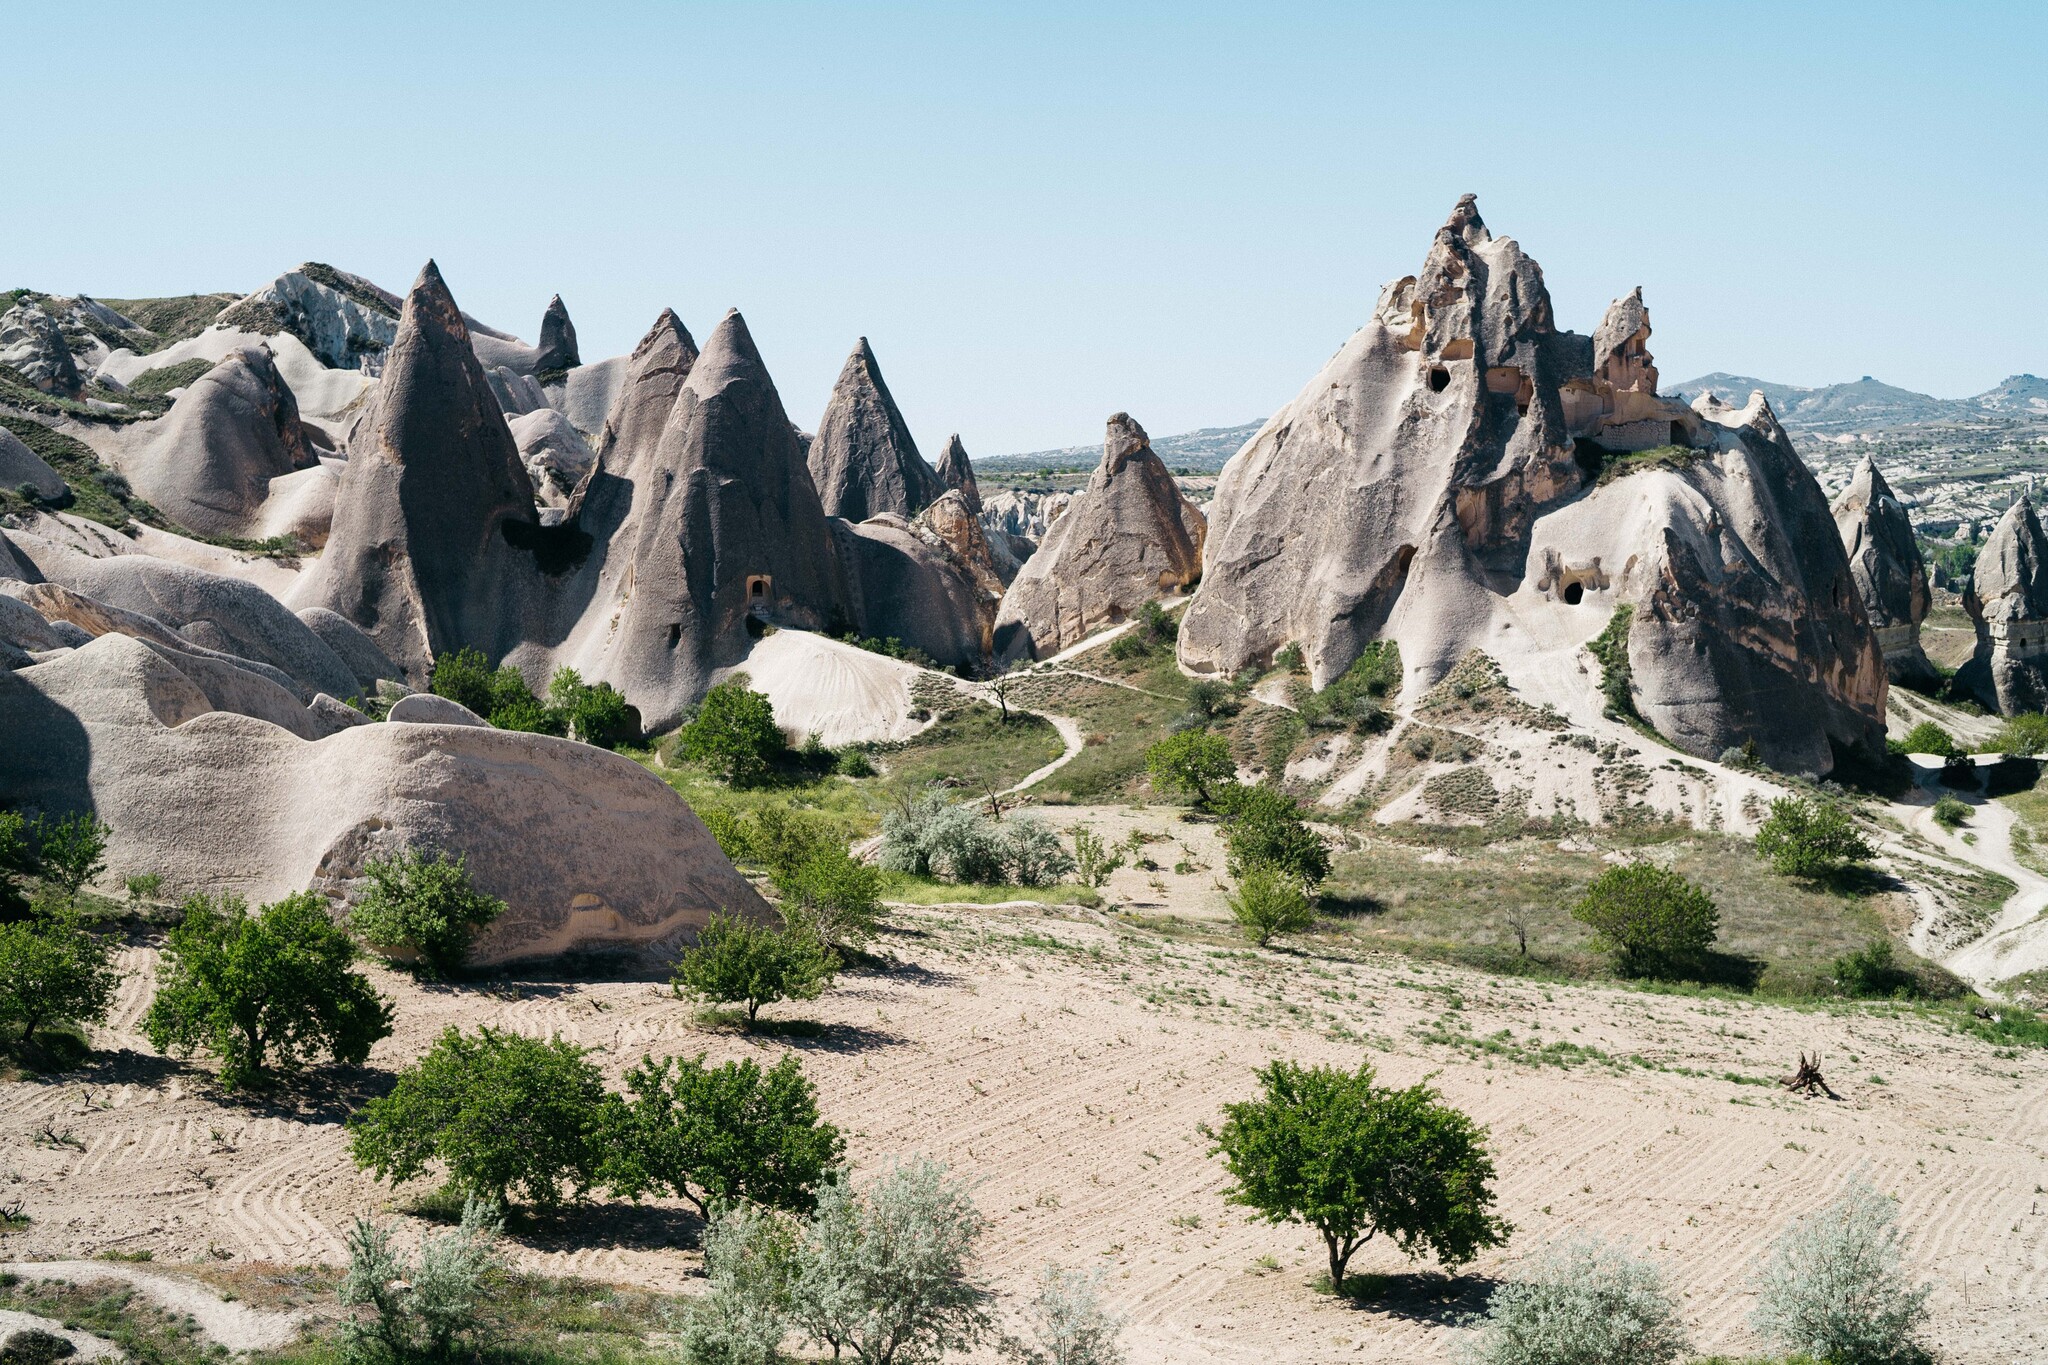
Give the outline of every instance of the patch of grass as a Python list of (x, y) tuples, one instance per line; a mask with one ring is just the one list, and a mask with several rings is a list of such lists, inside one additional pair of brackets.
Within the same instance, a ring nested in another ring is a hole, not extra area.
[(1030, 773), (1059, 757), (1066, 747), (1054, 726), (1041, 716), (1018, 711), (1019, 705), (1032, 705), (1013, 696), (1010, 722), (1003, 723), (999, 709), (953, 694), (940, 704), (935, 722), (919, 735), (897, 746), (878, 746), (874, 758), (885, 771), (878, 784), (884, 797), (913, 793), (934, 782), (958, 783), (965, 794), (974, 795), (986, 789), (1005, 790)]
[(213, 362), (202, 359), (193, 359), (168, 366), (150, 369), (137, 376), (128, 386), (129, 394), (141, 398), (165, 398), (171, 389), (186, 387), (213, 367)]
[(149, 503), (135, 496), (124, 478), (103, 464), (90, 448), (78, 440), (28, 418), (0, 413), (0, 425), (21, 440), (68, 483), (74, 500), (68, 511), (118, 530), (134, 519), (161, 526), (165, 520)]
[(147, 354), (197, 335), (213, 323), (221, 311), (239, 299), (241, 295), (230, 293), (215, 293), (145, 299), (99, 299), (103, 303), (149, 331), (152, 335), (144, 345), (130, 339), (128, 345), (140, 353)]
[[(1120, 686), (1059, 674), (1026, 677), (1017, 687), (1027, 707), (1075, 718), (1087, 739), (1082, 752), (1041, 785), (1042, 790), (1080, 801), (1106, 799), (1136, 793), (1142, 785), (1146, 750), (1172, 732), (1173, 721), (1188, 709), (1189, 680), (1181, 676), (1169, 653), (1161, 652), (1137, 662), (1141, 665), (1127, 671), (1128, 685)], [(1075, 667), (1092, 672), (1102, 671), (1108, 662), (1099, 649), (1078, 658)]]
[(1634, 452), (1602, 451), (1596, 486), (1604, 486), (1629, 475), (1652, 469), (1683, 470), (1708, 457), (1710, 452), (1677, 445), (1665, 445)]
[(118, 1282), (98, 1281), (78, 1285), (13, 1279), (10, 1275), (0, 1280), (0, 1308), (36, 1314), (59, 1322), (66, 1328), (91, 1332), (117, 1345), (132, 1359), (158, 1365), (200, 1365), (218, 1358), (190, 1318), (168, 1313)]
[(946, 882), (916, 877), (903, 872), (885, 871), (882, 875), (882, 896), (883, 900), (923, 905), (954, 903), (995, 904), (1018, 901), (1031, 901), (1051, 905), (1078, 905), (1094, 907), (1102, 904), (1102, 897), (1092, 889), (1075, 882), (1064, 882), (1046, 886), (990, 885)]
[(793, 809), (826, 817), (839, 824), (850, 840), (865, 837), (879, 826), (879, 811), (885, 803), (871, 791), (872, 784), (829, 775), (807, 785), (739, 789), (731, 787), (696, 764), (680, 763), (674, 766), (661, 765), (650, 750), (621, 749), (622, 753), (644, 764), (692, 806), (720, 807), (742, 816), (768, 808)]

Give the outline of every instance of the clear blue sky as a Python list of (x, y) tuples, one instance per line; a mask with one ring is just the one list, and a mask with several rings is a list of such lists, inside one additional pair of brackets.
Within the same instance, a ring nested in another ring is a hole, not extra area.
[(1474, 191), (1494, 232), (1514, 236), (1544, 265), (1561, 324), (1590, 332), (1609, 298), (1644, 285), (1667, 380), (1718, 368), (1808, 385), (1869, 375), (1949, 397), (1979, 392), (2014, 370), (2048, 374), (2048, 67), (2048, 5), (1618, 4), (993, 5), (184, 3), (55, 5), (0, 0), (9, 87), (0, 285), (119, 296), (252, 288), (303, 259), (325, 260), (402, 290), (431, 254), (468, 311), (531, 340), (549, 293), (566, 297), (589, 359), (626, 350), (668, 304), (702, 337), (728, 305), (744, 310), (795, 420), (810, 427), (855, 336), (869, 335), (913, 430), (932, 456), (955, 428), (978, 455), (1096, 440), (1108, 413), (1126, 408), (1156, 434), (1263, 418), (1293, 395), (1368, 313), (1381, 282), (1413, 271), (1459, 192)]

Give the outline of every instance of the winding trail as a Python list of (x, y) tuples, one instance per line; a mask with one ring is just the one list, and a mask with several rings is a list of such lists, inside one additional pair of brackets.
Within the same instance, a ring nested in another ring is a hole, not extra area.
[(998, 794), (1009, 795), (1023, 792), (1062, 768), (1081, 752), (1085, 742), (1082, 730), (1077, 720), (1071, 717), (1046, 713), (1030, 713), (1041, 715), (1055, 727), (1063, 741), (1066, 750), (1056, 759), (1027, 775), (1016, 784)]
[[(1911, 946), (1980, 989), (1991, 991), (1999, 980), (2048, 965), (2048, 921), (2041, 918), (2048, 909), (2048, 878), (2021, 863), (2013, 849), (2012, 836), (2019, 819), (2011, 809), (1983, 795), (1954, 791), (1939, 784), (1939, 768), (1915, 761), (1915, 788), (1930, 795), (1926, 804), (1893, 802), (1889, 810), (1907, 829), (1945, 856), (1961, 864), (2001, 875), (2012, 881), (2016, 887), (1985, 932), (1946, 950), (1933, 938), (1939, 906), (1924, 888), (1914, 887), (1921, 910), (1908, 938)], [(1951, 794), (1972, 808), (1966, 827), (1951, 833), (1933, 818), (1933, 798)], [(1886, 850), (1896, 859), (1927, 863), (1934, 860), (1914, 850), (1895, 844)], [(1963, 834), (1974, 835), (1974, 843), (1964, 843)]]
[(0, 1264), (0, 1270), (24, 1279), (65, 1281), (75, 1283), (111, 1280), (122, 1282), (170, 1313), (188, 1315), (207, 1338), (232, 1352), (281, 1349), (298, 1340), (307, 1316), (301, 1312), (266, 1310), (226, 1300), (210, 1288), (191, 1280), (124, 1264), (87, 1260), (40, 1261)]

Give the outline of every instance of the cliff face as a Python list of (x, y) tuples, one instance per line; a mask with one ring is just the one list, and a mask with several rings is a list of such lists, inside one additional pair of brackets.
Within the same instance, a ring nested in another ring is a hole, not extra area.
[(1864, 610), (1883, 650), (1888, 674), (1893, 682), (1930, 688), (1941, 679), (1921, 648), (1920, 627), (1931, 605), (1928, 577), (1908, 515), (1870, 459), (1866, 458), (1831, 507)]

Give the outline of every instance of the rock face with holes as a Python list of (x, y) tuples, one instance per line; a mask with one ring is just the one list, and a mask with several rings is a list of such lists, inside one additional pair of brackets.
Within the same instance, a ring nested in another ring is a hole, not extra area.
[(1047, 657), (1099, 629), (1122, 620), (1162, 594), (1186, 590), (1200, 574), (1207, 525), (1155, 453), (1143, 428), (1125, 413), (1109, 418), (1103, 457), (1088, 485), (1046, 532), (1043, 542), (1020, 570), (1004, 596), (995, 626), (995, 649), (999, 659)]
[(1865, 611), (1882, 650), (1891, 681), (1924, 688), (1938, 685), (1941, 677), (1921, 649), (1920, 628), (1931, 604), (1928, 577), (1908, 515), (1872, 461), (1866, 457), (1831, 508)]
[(866, 337), (862, 337), (846, 361), (808, 451), (809, 473), (827, 514), (857, 523), (882, 513), (909, 519), (939, 497), (948, 487), (920, 454), (884, 381)]
[(1179, 659), (1194, 673), (1229, 674), (1297, 643), (1317, 688), (1340, 676), (1374, 638), (1396, 638), (1414, 692), (1431, 687), (1474, 647), (1549, 690), (1587, 666), (1576, 653), (1622, 604), (1634, 608), (1629, 649), (1637, 707), (1680, 747), (1710, 757), (1750, 739), (1778, 766), (1827, 772), (1835, 745), (1881, 743), (1885, 672), (1824, 497), (1764, 403), (1699, 412), (1657, 394), (1648, 313), (1638, 290), (1612, 304), (1592, 338), (1557, 329), (1540, 268), (1513, 240), (1492, 236), (1467, 195), (1438, 232), (1419, 273), (1386, 286), (1372, 315), (1306, 388), (1229, 462), (1219, 480), (1200, 586), (1179, 630)]
[(1957, 674), (1957, 684), (2002, 714), (2048, 709), (2048, 538), (2029, 499), (2023, 497), (2008, 509), (1980, 550), (1964, 605), (1976, 625), (1977, 643), (1973, 657)]

